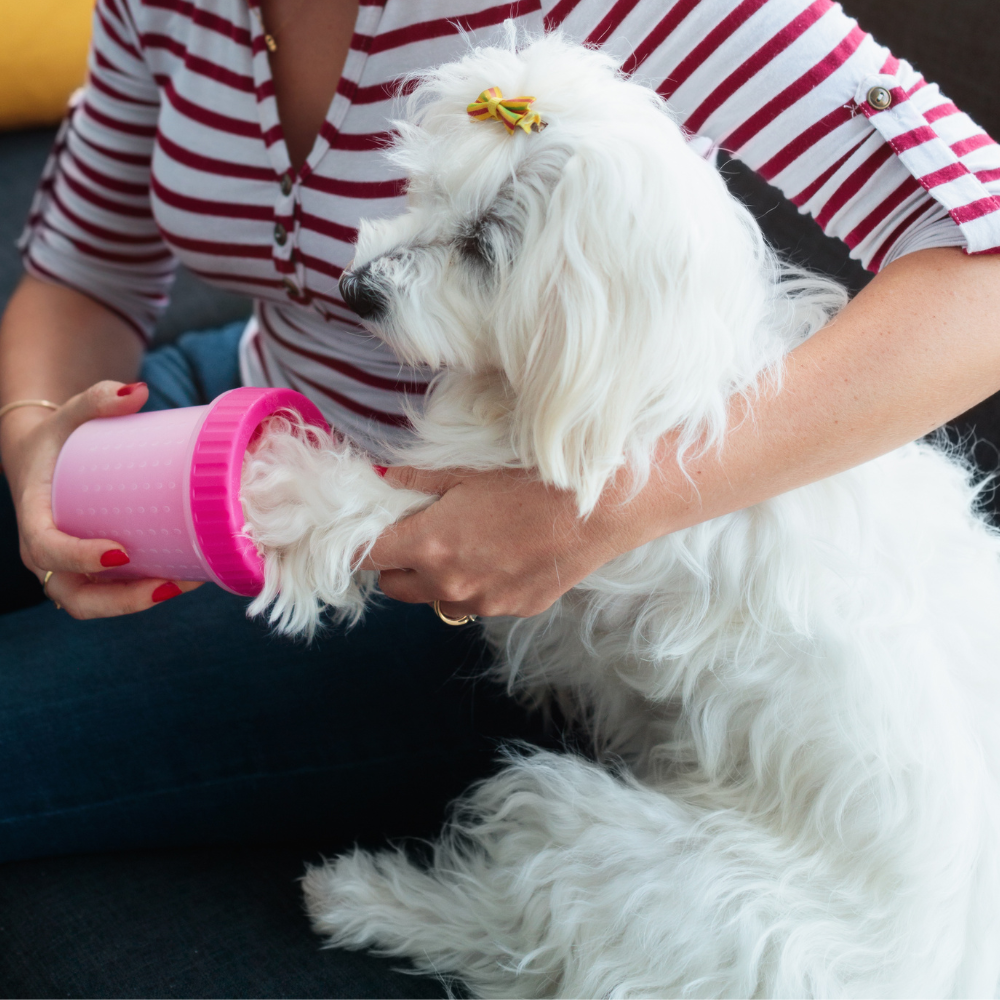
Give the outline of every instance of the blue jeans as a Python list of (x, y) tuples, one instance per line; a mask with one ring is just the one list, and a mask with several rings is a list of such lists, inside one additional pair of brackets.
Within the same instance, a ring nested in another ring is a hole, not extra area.
[[(490, 770), (502, 740), (537, 736), (532, 719), (480, 676), (485, 654), (476, 630), (443, 626), (428, 607), (382, 601), (355, 630), (332, 629), (311, 646), (278, 637), (245, 615), (246, 600), (207, 585), (134, 616), (77, 622), (45, 600), (25, 608), (27, 591), (9, 596), (0, 616), (0, 861), (57, 854), (203, 844), (302, 844), (331, 850), (354, 841), (433, 833), (449, 800)], [(237, 382), (236, 349), (240, 325), (186, 337), (173, 346), (150, 353), (143, 368), (153, 407), (201, 404)], [(16, 531), (8, 494), (0, 505), (0, 577), (16, 579)]]
[(175, 343), (156, 349), (146, 355), (139, 377), (149, 385), (149, 398), (143, 410), (156, 410), (206, 404), (224, 392), (239, 385), (238, 344), (246, 325), (245, 321), (238, 321), (216, 330), (192, 332), (182, 335)]

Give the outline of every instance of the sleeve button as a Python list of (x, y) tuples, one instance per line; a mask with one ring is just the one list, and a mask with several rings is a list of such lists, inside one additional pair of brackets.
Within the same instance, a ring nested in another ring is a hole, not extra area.
[(867, 95), (867, 100), (870, 105), (877, 110), (881, 111), (889, 108), (892, 103), (892, 96), (888, 89), (882, 86), (875, 86), (870, 89)]

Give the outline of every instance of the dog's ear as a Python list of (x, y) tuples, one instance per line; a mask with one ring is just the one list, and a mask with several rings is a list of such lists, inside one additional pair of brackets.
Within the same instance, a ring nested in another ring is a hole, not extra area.
[(766, 250), (746, 211), (729, 197), (714, 169), (689, 149), (672, 121), (653, 122), (658, 134), (645, 122), (634, 123), (637, 132), (577, 146), (565, 164), (544, 208), (545, 219), (533, 233), (530, 221), (499, 321), (504, 365), (515, 393), (515, 443), (519, 456), (535, 465), (545, 481), (576, 492), (582, 514), (592, 509), (609, 478), (626, 462), (639, 485), (645, 481), (659, 437), (676, 427), (681, 447), (714, 439), (724, 428), (727, 396), (759, 371), (762, 345), (755, 340), (767, 307)]

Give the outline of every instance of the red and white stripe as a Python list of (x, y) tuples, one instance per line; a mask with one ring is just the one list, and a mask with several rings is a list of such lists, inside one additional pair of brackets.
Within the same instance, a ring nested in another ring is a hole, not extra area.
[[(33, 273), (79, 288), (108, 305), (146, 337), (167, 300), (175, 258), (214, 284), (251, 294), (257, 305), (240, 357), (245, 382), (291, 386), (309, 394), (335, 424), (378, 453), (380, 440), (399, 441), (407, 432), (406, 411), (425, 391), (431, 373), (406, 368), (362, 330), (340, 299), (336, 281), (349, 261), (360, 218), (398, 214), (405, 180), (383, 156), (399, 79), (465, 53), (468, 35), (485, 42), (508, 17), (529, 31), (556, 30), (614, 53), (626, 71), (656, 88), (707, 146), (724, 146), (757, 170), (874, 270), (905, 251), (952, 244), (980, 254), (1000, 248), (1000, 147), (943, 96), (864, 32), (829, 0), (362, 0), (344, 72), (314, 149), (301, 170), (293, 172), (285, 148), (263, 35), (245, 0), (97, 0), (88, 84), (71, 109), (39, 188), (22, 244), (26, 265)], [(879, 112), (866, 99), (876, 84), (892, 92), (892, 105)]]

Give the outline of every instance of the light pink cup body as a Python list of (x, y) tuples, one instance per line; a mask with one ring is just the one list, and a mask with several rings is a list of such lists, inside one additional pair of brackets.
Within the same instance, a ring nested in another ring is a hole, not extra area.
[(65, 442), (57, 461), (51, 488), (54, 521), (61, 531), (80, 538), (106, 538), (120, 543), (130, 557), (130, 564), (101, 572), (103, 579), (154, 578), (213, 581), (228, 591), (247, 596), (257, 595), (263, 586), (263, 567), (259, 554), (242, 532), (244, 522), (239, 493), (243, 461), (249, 441), (262, 421), (279, 410), (297, 410), (306, 422), (327, 429), (320, 411), (304, 396), (292, 390), (246, 387), (228, 391), (207, 405), (91, 420), (77, 428)]

